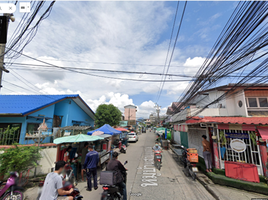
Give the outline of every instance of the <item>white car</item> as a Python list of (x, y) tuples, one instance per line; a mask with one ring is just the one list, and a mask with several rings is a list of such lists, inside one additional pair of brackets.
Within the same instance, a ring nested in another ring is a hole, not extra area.
[(130, 132), (132, 133), (128, 133), (128, 141), (131, 142), (137, 142), (138, 140), (138, 135), (134, 132)]

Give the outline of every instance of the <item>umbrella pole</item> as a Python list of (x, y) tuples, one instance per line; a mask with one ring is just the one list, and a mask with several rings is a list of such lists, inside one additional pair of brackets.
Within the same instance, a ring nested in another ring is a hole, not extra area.
[(60, 158), (60, 154), (61, 144), (58, 144), (57, 147), (57, 151), (56, 162), (58, 162)]

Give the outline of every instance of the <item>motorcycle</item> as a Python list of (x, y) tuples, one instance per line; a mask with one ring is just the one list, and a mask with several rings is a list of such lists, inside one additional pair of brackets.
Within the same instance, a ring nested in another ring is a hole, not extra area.
[(196, 180), (196, 174), (198, 171), (197, 162), (198, 164), (198, 156), (197, 151), (195, 148), (193, 151), (195, 152), (191, 152), (192, 150), (193, 149), (187, 149), (182, 146), (183, 150), (182, 155), (180, 160), (184, 166), (185, 169), (184, 172), (186, 176), (191, 176), (194, 181)]
[[(101, 196), (101, 200), (121, 200), (123, 197), (123, 192), (122, 188), (121, 188), (117, 185), (110, 185), (107, 184), (103, 185), (103, 192)], [(125, 171), (126, 172), (121, 172), (123, 176), (124, 180), (123, 181), (126, 185), (127, 176), (127, 172)], [(125, 161), (124, 165), (126, 165), (128, 162), (129, 161)]]
[(154, 151), (154, 162), (155, 166), (159, 171), (161, 169), (162, 159), (162, 150), (158, 150)]
[[(1, 190), (0, 188), (0, 199), (3, 200), (9, 200), (14, 199), (19, 200), (23, 200), (23, 191), (22, 193), (23, 188), (19, 187), (17, 184), (17, 179), (19, 176), (20, 175), (16, 172), (10, 172), (10, 176), (7, 181), (5, 185)], [(5, 182), (0, 181), (0, 186)]]
[(127, 149), (125, 144), (124, 143), (121, 147), (120, 152), (122, 153), (126, 153), (126, 151)]
[[(80, 195), (80, 191), (76, 188), (75, 187), (73, 181), (72, 183), (72, 178), (69, 177), (72, 176), (72, 171), (70, 174), (69, 172), (67, 176), (67, 172), (65, 175), (61, 175), (61, 177), (63, 181), (63, 190), (68, 191), (72, 188), (74, 189), (72, 193), (67, 196), (72, 196), (74, 200), (82, 200), (83, 198), (84, 197)], [(35, 200), (39, 200), (40, 196), (41, 196), (42, 190), (44, 183), (44, 181), (40, 181), (39, 183), (39, 187), (37, 199)]]

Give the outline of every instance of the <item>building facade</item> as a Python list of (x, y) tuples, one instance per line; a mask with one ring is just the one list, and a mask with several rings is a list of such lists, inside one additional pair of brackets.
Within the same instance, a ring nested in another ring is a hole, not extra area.
[[(38, 132), (38, 128), (43, 121), (46, 123), (48, 129), (46, 134), (52, 135), (54, 128), (69, 126), (89, 126), (94, 127), (94, 123), (95, 115), (88, 105), (83, 101), (79, 95), (0, 95), (0, 140), (1, 144), (9, 145), (14, 143), (27, 144), (31, 144), (35, 142), (30, 136)], [(52, 137), (47, 137), (42, 143), (51, 143)], [(13, 128), (17, 131), (5, 131), (9, 128)]]
[(131, 105), (126, 105), (128, 106), (124, 106), (124, 118), (127, 122), (128, 120), (128, 125), (131, 126), (135, 126), (136, 124), (136, 118), (137, 106)]

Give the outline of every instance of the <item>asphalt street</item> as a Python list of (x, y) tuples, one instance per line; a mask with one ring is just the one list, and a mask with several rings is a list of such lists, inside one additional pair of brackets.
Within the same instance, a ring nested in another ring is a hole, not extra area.
[[(153, 154), (152, 149), (155, 139), (155, 135), (152, 131), (139, 135), (139, 141), (136, 143), (130, 143), (126, 154), (120, 154), (119, 159), (122, 163), (128, 160), (126, 167), (128, 169), (127, 186), (128, 200), (177, 200), (181, 199), (182, 200), (186, 199), (193, 200), (210, 200), (214, 199), (200, 183), (185, 176), (180, 166), (175, 162), (171, 151), (164, 150), (163, 155), (163, 162), (161, 170), (159, 171), (154, 167), (152, 158)], [(81, 193), (86, 200), (94, 199), (95, 200), (100, 199), (102, 190), (101, 185), (97, 191), (88, 192), (85, 187), (86, 183), (79, 183), (78, 187), (81, 188)]]
[[(163, 150), (163, 160), (162, 167), (160, 171), (155, 168), (153, 162), (153, 154), (152, 149), (156, 137), (154, 133), (149, 131), (146, 133), (142, 133), (139, 137), (139, 141), (136, 143), (130, 143), (127, 149), (127, 154), (119, 154), (119, 159), (123, 164), (127, 159), (128, 163), (125, 167), (128, 169), (127, 184), (127, 188), (128, 200), (205, 200), (210, 200), (214, 199), (198, 181), (194, 181), (183, 173), (183, 168), (177, 164), (173, 157), (174, 156), (171, 150)], [(86, 182), (79, 182), (77, 186), (85, 200), (101, 200), (102, 187), (100, 184), (98, 189), (90, 192), (86, 190)], [(38, 189), (33, 187), (26, 192), (26, 199), (31, 200), (35, 200)]]

